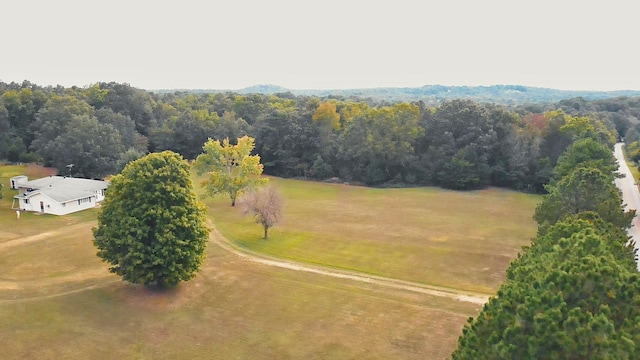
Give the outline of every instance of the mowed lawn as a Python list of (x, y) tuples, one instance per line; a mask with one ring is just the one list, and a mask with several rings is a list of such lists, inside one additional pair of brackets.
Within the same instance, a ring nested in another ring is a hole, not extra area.
[[(211, 244), (202, 270), (195, 279), (166, 292), (153, 292), (141, 286), (125, 283), (107, 271), (107, 267), (95, 255), (91, 234), (95, 221), (87, 214), (85, 219), (24, 214), (19, 221), (6, 209), (11, 203), (2, 200), (0, 217), (12, 239), (0, 244), (0, 347), (4, 359), (446, 359), (453, 350), (466, 319), (478, 313), (478, 305), (401, 290), (266, 266), (248, 261)], [(36, 226), (42, 233), (34, 234), (33, 221), (42, 221)]]
[(36, 298), (31, 297), (0, 300), (0, 344), (3, 359), (446, 359), (454, 349), (463, 325), (468, 317), (477, 314), (480, 306), (456, 301), (306, 273), (290, 271), (249, 262), (211, 245), (202, 270), (194, 280), (181, 284), (174, 290), (160, 293), (105, 277), (97, 287), (61, 288), (59, 297), (53, 286)]
[[(12, 194), (5, 190), (5, 198), (0, 204), (0, 295), (0, 347), (3, 359), (393, 359), (447, 359), (452, 352), (467, 318), (478, 313), (481, 306), (413, 292), (272, 267), (248, 261), (210, 243), (203, 268), (196, 278), (168, 292), (153, 292), (141, 286), (128, 284), (106, 271), (108, 267), (96, 257), (90, 229), (95, 225), (95, 209), (64, 217), (24, 214), (19, 221), (10, 209)], [(425, 227), (421, 194), (449, 194), (439, 200), (455, 204), (454, 196), (503, 199), (499, 201), (484, 201), (500, 208), (511, 202), (536, 202), (536, 197), (496, 190), (474, 193), (458, 193), (432, 189), (381, 190), (278, 179), (272, 179), (286, 195), (285, 223), (273, 229), (272, 238), (266, 241), (260, 239), (261, 229), (230, 206), (226, 198), (207, 199), (211, 215), (219, 228), (241, 245), (278, 256), (431, 283), (421, 270), (408, 271), (405, 262), (431, 252), (424, 250), (425, 234), (417, 235)], [(495, 250), (502, 256), (515, 256), (518, 244), (506, 237), (486, 237), (483, 247), (451, 247), (452, 237), (428, 240), (449, 250), (470, 253)], [(375, 233), (391, 233), (389, 219), (395, 219), (395, 237)], [(453, 264), (464, 269), (466, 260), (460, 259)], [(411, 225), (406, 218), (411, 216), (421, 225)], [(446, 234), (446, 224), (440, 224), (442, 234)], [(442, 284), (453, 286), (455, 282), (444, 280)], [(385, 264), (367, 264), (381, 259)], [(453, 217), (442, 212), (440, 219)], [(5, 185), (9, 178), (3, 170)], [(443, 275), (454, 276), (450, 270)], [(406, 207), (413, 201), (413, 209)]]
[(506, 268), (523, 246), (529, 244), (536, 232), (536, 224), (532, 218), (535, 207), (542, 197), (496, 188), (466, 192), (449, 191), (437, 188), (380, 189), (275, 178), (269, 180), (280, 189), (285, 199), (284, 221), (271, 230), (269, 240), (263, 240), (261, 227), (242, 215), (239, 209), (230, 207), (230, 199), (223, 197), (205, 199), (210, 209), (210, 214), (219, 230), (238, 245), (245, 248), (279, 257), (422, 283), (490, 294), (494, 293), (503, 281)]

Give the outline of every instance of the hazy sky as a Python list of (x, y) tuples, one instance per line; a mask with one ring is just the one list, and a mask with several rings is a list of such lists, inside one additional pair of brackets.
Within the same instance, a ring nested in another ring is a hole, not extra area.
[(421, 1), (292, 0), (164, 1), (130, 0), (123, 1), (17, 0), (4, 2), (0, 8), (1, 39), (0, 46), (0, 80), (6, 82), (27, 80), (40, 85), (84, 86), (101, 81), (125, 82), (142, 89), (181, 88), (236, 89), (259, 84), (274, 84), (294, 89), (359, 88), (368, 87), (413, 87), (432, 84), (451, 85), (471, 85), (512, 84), (575, 90), (640, 90), (640, 21), (635, 0), (579, 1), (570, 0), (538, 1), (461, 0)]

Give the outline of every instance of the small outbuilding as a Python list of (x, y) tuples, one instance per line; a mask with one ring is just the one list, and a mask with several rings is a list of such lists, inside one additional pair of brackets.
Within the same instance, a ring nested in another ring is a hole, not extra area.
[[(66, 177), (60, 176), (51, 176), (30, 181), (21, 181), (16, 184), (19, 194), (14, 196), (12, 208), (21, 211), (28, 211), (58, 215), (63, 215), (95, 207), (104, 199), (106, 189), (109, 185), (108, 181), (90, 179)], [(12, 189), (14, 183), (12, 177)]]
[(10, 181), (11, 189), (16, 190), (20, 189), (19, 188), (19, 184), (28, 181), (28, 177), (24, 175), (19, 175), (21, 176), (17, 176), (10, 178)]

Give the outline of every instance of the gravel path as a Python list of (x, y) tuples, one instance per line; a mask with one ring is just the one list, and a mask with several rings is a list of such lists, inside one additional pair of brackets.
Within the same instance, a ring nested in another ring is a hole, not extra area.
[(367, 275), (353, 271), (340, 270), (324, 267), (290, 261), (264, 255), (249, 251), (245, 249), (241, 249), (230, 242), (210, 224), (211, 228), (211, 233), (210, 237), (211, 241), (226, 250), (246, 260), (270, 266), (274, 266), (291, 270), (307, 272), (316, 274), (366, 283), (374, 284), (386, 287), (421, 293), (440, 297), (444, 297), (459, 301), (483, 305), (488, 301), (489, 295), (464, 291), (455, 289), (433, 286), (389, 278), (371, 275)]
[[(221, 234), (213, 225), (209, 224), (211, 228), (210, 239), (212, 243), (245, 260), (269, 266), (277, 267), (295, 271), (299, 271), (348, 280), (378, 285), (389, 288), (397, 289), (448, 298), (453, 300), (481, 305), (488, 301), (489, 295), (485, 294), (464, 291), (457, 289), (433, 286), (395, 279), (378, 276), (364, 274), (354, 271), (342, 270), (285, 260), (241, 249), (233, 244)], [(81, 223), (62, 228), (57, 230), (11, 240), (0, 244), (0, 251), (16, 246), (43, 240), (72, 231), (79, 230), (87, 227), (88, 223)], [(40, 299), (64, 295), (98, 287), (115, 282), (108, 276), (109, 280), (102, 284), (95, 284), (66, 292), (44, 296), (37, 296), (32, 299)], [(0, 289), (17, 289), (22, 285), (12, 281), (0, 282)], [(99, 273), (90, 272), (91, 274), (81, 274), (85, 277), (99, 277)], [(90, 222), (88, 226), (93, 226), (96, 222)], [(60, 283), (61, 279), (54, 281)]]

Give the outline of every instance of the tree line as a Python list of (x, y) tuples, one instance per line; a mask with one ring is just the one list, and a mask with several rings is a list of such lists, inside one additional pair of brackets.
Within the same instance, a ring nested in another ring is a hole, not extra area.
[(272, 94), (194, 93), (179, 91), (168, 93), (154, 93), (118, 83), (97, 83), (84, 88), (42, 87), (26, 81), (22, 83), (0, 83), (0, 159), (25, 162), (38, 161), (66, 173), (70, 163), (75, 176), (100, 177), (119, 172), (127, 162), (148, 153), (172, 150), (193, 161), (201, 152), (203, 144), (209, 139), (234, 141), (246, 135), (255, 139), (255, 153), (261, 156), (266, 174), (284, 177), (302, 177), (322, 180), (335, 178), (340, 181), (377, 186), (404, 186), (433, 185), (456, 189), (476, 189), (491, 185), (543, 193), (559, 157), (574, 138), (584, 132), (594, 133), (601, 142), (611, 145), (637, 123), (640, 116), (640, 99), (620, 98), (605, 100), (574, 99), (552, 104), (535, 104), (507, 107), (461, 99), (451, 100), (428, 106), (423, 101), (405, 102), (375, 102), (369, 99), (335, 97), (295, 96), (289, 93)]
[[(640, 97), (640, 91), (629, 90), (609, 91), (585, 91), (565, 90), (531, 87), (519, 85), (464, 86), (427, 85), (419, 87), (391, 87), (356, 89), (328, 89), (324, 90), (314, 89), (305, 90), (297, 89), (289, 89), (275, 85), (256, 85), (236, 91), (242, 94), (251, 94), (255, 93), (266, 94), (291, 93), (295, 95), (317, 96), (321, 97), (330, 96), (358, 97), (381, 101), (399, 102), (404, 101), (424, 101), (431, 104), (435, 104), (445, 100), (450, 100), (463, 98), (481, 102), (488, 102), (506, 105), (514, 105), (528, 103), (554, 102), (560, 100), (580, 97), (591, 100), (600, 99), (608, 99), (616, 97)], [(211, 90), (198, 89), (189, 91), (202, 93), (211, 92)], [(165, 92), (174, 92), (171, 90), (159, 90)]]
[(542, 201), (537, 207), (534, 216), (539, 226), (537, 236), (511, 263), (507, 271), (505, 282), (484, 307), (476, 318), (470, 318), (459, 339), (457, 348), (452, 355), (453, 359), (636, 359), (640, 356), (640, 280), (636, 263), (636, 250), (626, 231), (631, 225), (636, 210), (624, 211), (620, 192), (613, 183), (618, 170), (610, 145), (602, 141), (593, 133), (583, 133), (570, 144), (558, 160)]

